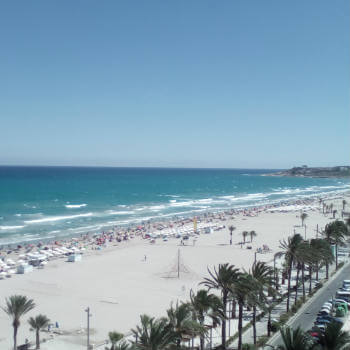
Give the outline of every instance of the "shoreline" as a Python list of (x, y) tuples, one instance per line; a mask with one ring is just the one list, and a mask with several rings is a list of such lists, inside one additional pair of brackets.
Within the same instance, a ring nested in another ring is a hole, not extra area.
[[(124, 232), (134, 232), (137, 227), (142, 226), (159, 225), (157, 224), (165, 225), (174, 222), (187, 222), (196, 218), (200, 220), (210, 217), (230, 215), (235, 215), (252, 210), (255, 212), (259, 212), (273, 208), (281, 208), (292, 205), (297, 205), (300, 203), (307, 204), (304, 202), (312, 203), (320, 199), (325, 200), (338, 199), (338, 196), (345, 196), (350, 194), (349, 189), (341, 191), (332, 191), (325, 195), (314, 194), (304, 198), (300, 198), (296, 197), (263, 204), (256, 204), (246, 205), (238, 207), (225, 209), (209, 210), (196, 215), (192, 212), (182, 215), (177, 215), (167, 214), (157, 218), (156, 216), (148, 220), (141, 220), (133, 223), (122, 225), (107, 225), (105, 230), (88, 231), (85, 233), (75, 234), (77, 233), (70, 233), (63, 235), (54, 236), (43, 238), (38, 237), (28, 240), (22, 240), (14, 243), (10, 242), (4, 243), (0, 243), (0, 258), (1, 256), (1, 252), (7, 250), (16, 250), (20, 245), (21, 249), (31, 246), (35, 246), (40, 247), (44, 245), (53, 245), (57, 242), (63, 242), (67, 244), (71, 243), (72, 239), (80, 239), (85, 236), (93, 237), (97, 235), (101, 235), (113, 231), (115, 234), (118, 230)], [(166, 220), (161, 220), (162, 217)]]
[[(44, 269), (36, 269), (32, 272), (24, 275), (17, 275), (1, 281), (0, 306), (4, 303), (5, 298), (12, 294), (24, 294), (36, 301), (37, 307), (28, 317), (40, 312), (47, 315), (53, 322), (58, 321), (64, 335), (57, 335), (49, 345), (42, 344), (42, 349), (79, 349), (86, 341), (84, 309), (89, 305), (94, 315), (91, 323), (93, 343), (100, 343), (106, 339), (109, 331), (127, 332), (138, 323), (140, 314), (145, 313), (158, 317), (163, 315), (171, 302), (188, 300), (189, 289), (198, 290), (198, 284), (207, 274), (207, 267), (211, 268), (219, 263), (229, 262), (240, 268), (248, 269), (253, 261), (255, 252), (259, 261), (271, 262), (274, 254), (279, 248), (279, 241), (286, 238), (296, 232), (305, 235), (299, 216), (300, 210), (295, 203), (293, 212), (277, 206), (253, 208), (232, 214), (213, 214), (198, 222), (199, 227), (207, 225), (213, 228), (220, 226), (220, 230), (214, 230), (209, 234), (202, 233), (199, 235), (189, 234), (189, 239), (180, 244), (180, 238), (170, 236), (166, 241), (161, 235), (154, 244), (150, 244), (151, 238), (147, 238), (141, 233), (127, 240), (116, 241), (116, 237), (107, 233), (90, 237), (84, 241), (73, 241), (75, 246), (83, 246), (85, 242), (87, 247), (83, 254), (83, 261), (75, 263), (67, 263), (65, 255), (50, 260)], [(301, 205), (308, 208), (307, 231), (308, 238), (318, 234), (315, 229), (317, 224), (321, 230), (331, 219), (331, 214), (322, 215), (322, 207), (317, 197), (307, 200), (301, 200)], [(180, 248), (184, 266), (189, 269), (189, 273), (182, 273), (179, 279), (167, 277), (173, 272), (173, 267)], [(336, 209), (341, 209), (341, 199), (346, 198), (349, 203), (349, 193), (342, 196), (334, 194), (324, 200), (333, 203)], [(7, 334), (11, 334), (11, 322), (4, 313), (0, 313), (0, 328)], [(252, 242), (242, 243), (242, 230), (255, 230), (257, 235)], [(193, 229), (192, 219), (177, 222), (180, 231), (186, 233)], [(161, 234), (173, 231), (161, 222), (151, 224), (152, 230)], [(33, 338), (33, 333), (29, 332), (23, 319), (23, 326), (20, 330), (19, 339)], [(228, 227), (233, 224), (237, 229), (233, 232), (233, 245), (229, 244), (230, 237)], [(10, 345), (11, 337), (0, 339), (0, 347)], [(13, 252), (5, 257), (18, 257), (20, 253)], [(269, 247), (259, 253), (259, 247)], [(69, 244), (62, 241), (58, 247)]]

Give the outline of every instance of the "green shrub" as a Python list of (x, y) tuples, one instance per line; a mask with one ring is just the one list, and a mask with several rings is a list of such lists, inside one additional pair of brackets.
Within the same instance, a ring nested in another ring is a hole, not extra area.
[(340, 269), (344, 266), (344, 262), (340, 262), (338, 265), (337, 271), (338, 270)]
[(274, 333), (280, 330), (282, 326), (283, 325), (279, 322), (272, 322), (271, 325), (271, 331)]
[(288, 312), (281, 314), (279, 319), (281, 324), (283, 325), (287, 322), (291, 315), (289, 312), (287, 313)]
[(260, 338), (257, 341), (257, 346), (260, 347), (264, 346), (269, 339), (269, 337), (265, 335), (265, 336), (258, 337)]

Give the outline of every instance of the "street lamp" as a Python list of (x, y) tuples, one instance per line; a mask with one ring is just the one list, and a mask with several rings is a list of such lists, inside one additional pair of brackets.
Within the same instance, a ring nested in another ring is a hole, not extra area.
[(92, 316), (90, 312), (90, 308), (88, 306), (86, 310), (85, 308), (85, 312), (87, 312), (87, 350), (90, 350), (90, 317)]

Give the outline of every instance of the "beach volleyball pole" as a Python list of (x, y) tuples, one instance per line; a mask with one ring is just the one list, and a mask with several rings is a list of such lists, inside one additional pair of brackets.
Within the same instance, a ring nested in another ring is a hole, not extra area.
[(84, 311), (87, 312), (87, 350), (90, 350), (90, 319), (91, 315), (90, 313), (90, 309), (89, 307)]

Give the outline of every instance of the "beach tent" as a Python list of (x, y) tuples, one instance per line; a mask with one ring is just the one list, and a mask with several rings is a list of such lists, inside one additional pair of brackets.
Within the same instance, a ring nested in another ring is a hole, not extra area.
[(17, 273), (19, 274), (23, 274), (28, 273), (33, 271), (33, 266), (28, 264), (22, 264), (17, 267)]
[(82, 257), (81, 254), (72, 254), (68, 256), (68, 260), (66, 261), (70, 262), (74, 262), (81, 261)]

